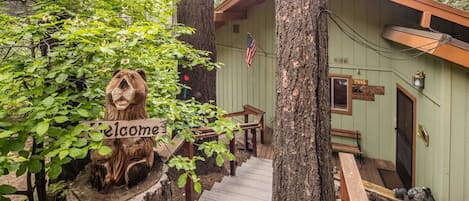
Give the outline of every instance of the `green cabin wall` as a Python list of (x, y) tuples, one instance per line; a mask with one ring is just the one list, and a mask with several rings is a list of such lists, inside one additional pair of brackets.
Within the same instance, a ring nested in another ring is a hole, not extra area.
[[(218, 61), (225, 64), (222, 68), (217, 71), (217, 104), (228, 112), (241, 111), (244, 104), (249, 104), (259, 108), (265, 111), (265, 122), (268, 127), (272, 128), (275, 108), (275, 29), (274, 20), (274, 7), (273, 3), (263, 3), (254, 7), (248, 11), (248, 20), (229, 21), (223, 26), (216, 30), (217, 57)], [(257, 46), (257, 51), (252, 66), (248, 69), (245, 62), (246, 44), (248, 30), (255, 38)], [(232, 33), (232, 24), (239, 24), (240, 29), (238, 33)]]
[[(469, 148), (464, 147), (469, 144), (469, 70), (465, 68), (430, 55), (413, 58), (405, 54), (386, 54), (394, 59), (387, 58), (359, 45), (347, 37), (333, 24), (329, 21), (329, 64), (331, 73), (351, 75), (356, 79), (367, 79), (370, 85), (385, 86), (385, 95), (375, 95), (375, 101), (352, 100), (352, 115), (332, 114), (332, 127), (360, 131), (362, 135), (361, 145), (365, 156), (395, 162), (395, 145), (396, 85), (402, 86), (416, 98), (416, 128), (420, 123), (430, 135), (430, 142), (428, 148), (417, 135), (416, 140), (416, 171), (415, 182), (416, 186), (427, 186), (431, 188), (436, 200), (449, 201), (456, 200), (469, 201)], [(217, 47), (218, 61), (226, 65), (217, 72), (217, 104), (229, 112), (240, 111), (243, 104), (251, 104), (266, 111), (266, 125), (272, 128), (275, 111), (275, 40), (274, 5), (273, 0), (266, 0), (263, 4), (257, 5), (250, 9), (246, 20), (229, 21), (223, 26), (217, 29)], [(408, 19), (415, 19), (416, 12), (385, 0), (329, 0), (329, 9), (339, 16), (366, 38), (382, 47), (401, 49), (406, 47), (387, 41), (380, 36), (385, 24), (395, 24), (408, 27), (418, 27), (418, 23)], [(246, 44), (246, 34), (249, 30), (255, 38), (258, 45), (252, 68), (247, 68), (244, 59)], [(412, 76), (418, 69), (426, 72), (425, 89), (418, 91), (412, 87)], [(232, 33), (232, 24), (239, 24), (240, 33)], [(347, 139), (333, 138), (334, 142), (355, 143)]]

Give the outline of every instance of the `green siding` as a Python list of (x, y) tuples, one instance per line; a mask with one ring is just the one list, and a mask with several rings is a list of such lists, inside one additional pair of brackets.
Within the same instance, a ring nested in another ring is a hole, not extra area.
[[(354, 130), (359, 130), (362, 134), (361, 144), (365, 155), (369, 157), (395, 161), (395, 153), (396, 84), (401, 85), (416, 98), (416, 125), (422, 124), (430, 135), (430, 143), (428, 148), (418, 136), (416, 140), (416, 186), (429, 186), (434, 193), (436, 200), (449, 201), (457, 200), (469, 201), (469, 149), (464, 145), (469, 145), (469, 70), (433, 56), (425, 55), (415, 58), (405, 54), (389, 54), (385, 57), (354, 42), (342, 33), (334, 24), (329, 23), (329, 64), (331, 73), (351, 75), (356, 79), (367, 79), (370, 85), (385, 86), (385, 95), (375, 95), (375, 101), (352, 100), (353, 115), (332, 114), (332, 127)], [(266, 111), (266, 123), (268, 127), (273, 127), (275, 99), (275, 40), (274, 5), (273, 1), (266, 1), (248, 10), (248, 19), (228, 22), (217, 30), (217, 39), (218, 61), (225, 63), (225, 67), (217, 72), (217, 101), (220, 106), (229, 112), (241, 110), (243, 104), (251, 104)], [(412, 10), (385, 0), (330, 0), (329, 9), (342, 18), (363, 36), (379, 46), (396, 49), (407, 48), (381, 38), (381, 33), (385, 24), (395, 24), (410, 27), (419, 25), (409, 20), (417, 15)], [(252, 33), (257, 40), (258, 48), (252, 68), (247, 68), (244, 60), (247, 31)], [(412, 87), (412, 75), (420, 69), (426, 72), (425, 89), (419, 92)], [(333, 137), (333, 142), (356, 143), (352, 140)], [(233, 24), (240, 24), (240, 33), (232, 33)], [(348, 62), (338, 62), (342, 59)]]
[[(254, 7), (248, 13), (248, 20), (241, 20), (228, 22), (217, 30), (217, 48), (218, 60), (226, 65), (217, 72), (217, 104), (227, 111), (232, 112), (241, 110), (244, 104), (249, 104), (266, 111), (265, 119), (267, 127), (272, 127), (275, 103), (275, 40), (274, 13), (274, 9), (273, 4), (265, 3)], [(257, 46), (257, 52), (254, 58), (252, 67), (248, 68), (245, 62), (247, 32), (249, 32), (255, 37)], [(233, 33), (232, 28), (233, 24), (240, 24), (240, 33)]]
[[(381, 57), (376, 53), (356, 43), (341, 32), (336, 25), (330, 22), (329, 27), (329, 64), (331, 73), (350, 75), (355, 79), (367, 79), (370, 85), (385, 86), (385, 95), (375, 95), (375, 101), (352, 100), (352, 108), (353, 112), (351, 116), (334, 114), (332, 116), (332, 127), (353, 130), (359, 130), (362, 134), (361, 145), (366, 156), (388, 160), (394, 160), (394, 129), (392, 112), (391, 99), (394, 86), (392, 77), (391, 60)], [(376, 44), (382, 46), (391, 47), (381, 37), (382, 28), (385, 24), (389, 23), (386, 10), (390, 8), (390, 3), (382, 1), (360, 0), (353, 1), (353, 3), (346, 3), (337, 0), (329, 2), (329, 9), (360, 33), (364, 37)], [(350, 143), (350, 140), (346, 139), (333, 138), (333, 141), (345, 143)], [(340, 62), (340, 60), (347, 60), (347, 62)]]
[(469, 200), (469, 196), (468, 192), (469, 186), (469, 146), (469, 131), (468, 127), (469, 121), (469, 78), (467, 70), (454, 66), (452, 68), (451, 91), (452, 89), (451, 110), (451, 133), (450, 162), (450, 200)]

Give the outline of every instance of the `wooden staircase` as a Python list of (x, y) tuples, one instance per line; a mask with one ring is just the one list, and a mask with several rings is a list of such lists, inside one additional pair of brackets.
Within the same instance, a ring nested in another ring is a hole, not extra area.
[(199, 200), (200, 201), (270, 201), (272, 196), (272, 177), (273, 171), (272, 164), (272, 160), (256, 158), (257, 157), (252, 157), (241, 165), (243, 166), (236, 169), (236, 176), (228, 176), (223, 179), (221, 183), (216, 183), (211, 190), (203, 192)]

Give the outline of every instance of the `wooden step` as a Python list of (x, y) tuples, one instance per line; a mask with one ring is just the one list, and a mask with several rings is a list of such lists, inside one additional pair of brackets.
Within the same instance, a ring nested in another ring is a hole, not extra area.
[(218, 185), (216, 185), (209, 191), (213, 192), (230, 193), (246, 196), (257, 199), (262, 200), (270, 200), (271, 198), (271, 191), (266, 191), (262, 189), (249, 187), (250, 186), (239, 186), (232, 183), (223, 183), (223, 182)]
[(242, 168), (238, 168), (236, 171), (236, 174), (241, 174), (245, 173), (252, 174), (260, 175), (261, 176), (272, 177), (273, 171), (273, 170), (271, 167), (270, 169), (264, 168), (260, 168), (256, 166), (252, 167), (246, 167), (248, 166)]
[(272, 184), (271, 182), (267, 183), (254, 180), (238, 179), (240, 178), (230, 177), (226, 177), (228, 178), (224, 178), (222, 183), (218, 183), (217, 186), (217, 188), (224, 187), (225, 185), (242, 186), (259, 190), (266, 192), (270, 192), (272, 188)]
[(236, 193), (224, 192), (204, 191), (204, 192), (199, 199), (199, 201), (266, 201), (269, 199), (260, 199), (254, 198), (250, 196), (242, 195)]
[(242, 174), (238, 174), (232, 178), (237, 178), (245, 180), (253, 180), (261, 183), (268, 184), (272, 183), (272, 178), (271, 176), (269, 177), (261, 175), (252, 174), (248, 173), (244, 173)]
[(252, 157), (239, 167), (236, 172), (236, 176), (225, 177), (221, 183), (216, 183), (210, 191), (204, 191), (199, 200), (204, 201), (270, 201), (272, 196), (272, 175), (273, 171), (272, 164), (272, 160), (256, 158)]
[(241, 168), (245, 166), (252, 167), (254, 166), (259, 168), (256, 169), (261, 169), (268, 168), (272, 169), (273, 168), (272, 164), (272, 160), (265, 159), (261, 159), (252, 157), (252, 159), (249, 159), (249, 162), (243, 163), (241, 166)]

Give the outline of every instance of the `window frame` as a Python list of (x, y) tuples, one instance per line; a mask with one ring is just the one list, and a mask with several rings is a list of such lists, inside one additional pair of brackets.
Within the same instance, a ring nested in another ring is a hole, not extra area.
[[(353, 82), (352, 77), (351, 75), (337, 74), (330, 74), (330, 92), (331, 108), (331, 112), (334, 113), (348, 115), (352, 115), (352, 84), (353, 86), (352, 80)], [(347, 108), (345, 109), (338, 108), (334, 108), (334, 89), (333, 80), (336, 79), (346, 79), (347, 81)]]

